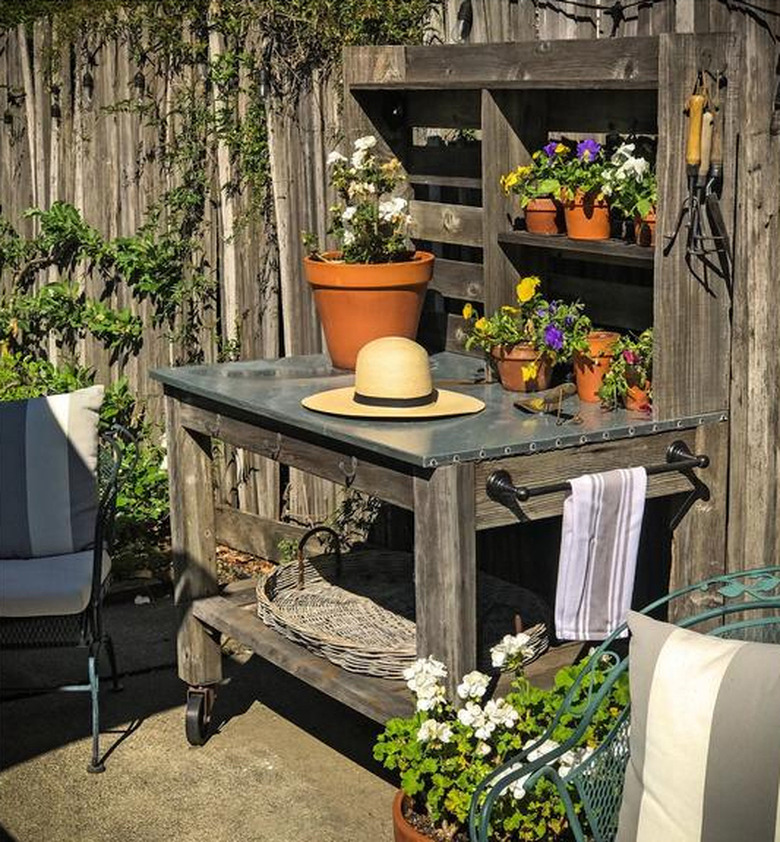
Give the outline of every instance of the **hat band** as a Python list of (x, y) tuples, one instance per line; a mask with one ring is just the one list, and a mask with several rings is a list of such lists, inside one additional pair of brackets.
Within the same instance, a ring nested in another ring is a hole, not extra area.
[(433, 403), (437, 400), (438, 392), (436, 389), (432, 389), (427, 395), (417, 397), (403, 398), (379, 397), (363, 395), (355, 390), (353, 400), (357, 403), (362, 405), (391, 408), (407, 408), (425, 406)]

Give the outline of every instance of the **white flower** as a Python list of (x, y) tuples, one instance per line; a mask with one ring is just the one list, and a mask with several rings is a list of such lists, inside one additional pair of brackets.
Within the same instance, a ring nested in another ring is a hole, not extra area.
[(429, 676), (433, 678), (445, 678), (447, 675), (447, 670), (444, 664), (431, 656), (418, 659), (403, 672), (403, 676), (407, 683), (418, 676), (423, 675)]
[[(527, 780), (530, 775), (524, 775), (508, 784), (503, 791), (517, 800), (521, 800), (525, 795), (525, 790), (524, 786)], [(521, 768), (521, 763), (515, 763), (503, 772), (499, 779), (500, 780)]]
[(458, 711), (458, 719), (464, 726), (473, 728), (476, 737), (480, 740), (487, 740), (495, 729), (495, 723), (489, 720), (482, 708), (474, 702), (469, 701), (463, 708)]
[(349, 159), (345, 156), (339, 152), (334, 150), (328, 156), (325, 163), (329, 166), (335, 163), (340, 162), (345, 162)]
[(476, 753), (483, 757), (488, 756), (492, 750), (489, 744), (483, 742), (479, 742), (476, 748)]
[(427, 658), (419, 659), (403, 672), (408, 687), (417, 697), (417, 710), (430, 710), (446, 701), (445, 691), (443, 686), (437, 680), (446, 677), (447, 671), (444, 664), (430, 656)]
[(530, 645), (531, 638), (526, 634), (520, 633), (516, 635), (505, 635), (501, 642), (491, 649), (491, 661), (493, 666), (499, 668), (504, 666), (509, 659), (519, 655), (523, 658), (530, 657), (533, 653), (533, 649)]
[(347, 189), (348, 194), (351, 199), (355, 198), (360, 199), (374, 194), (376, 190), (375, 185), (365, 182), (350, 182)]
[(345, 222), (349, 222), (354, 216), (357, 211), (357, 206), (348, 206), (341, 215), (342, 220)]
[(368, 155), (367, 151), (363, 150), (358, 150), (353, 153), (350, 162), (352, 167), (356, 170), (362, 167)]
[(482, 698), (486, 691), (490, 681), (490, 677), (476, 670), (464, 676), (462, 682), (457, 688), (458, 696), (463, 699), (477, 699)]
[(391, 199), (380, 203), (378, 209), (380, 219), (384, 221), (395, 221), (405, 214), (408, 207), (408, 201), (401, 197), (395, 197)]
[(553, 740), (549, 739), (546, 740), (536, 748), (529, 752), (527, 756), (527, 761), (532, 762), (559, 748), (559, 743)]
[(354, 141), (354, 147), (358, 150), (367, 150), (372, 148), (376, 145), (377, 141), (376, 137), (372, 135), (367, 135), (359, 138)]
[(417, 693), (417, 700), (416, 707), (418, 711), (429, 711), (446, 702), (446, 697), (444, 687), (435, 683), (428, 687)]
[(437, 740), (442, 743), (448, 743), (452, 737), (453, 733), (451, 727), (446, 723), (440, 723), (433, 719), (427, 719), (422, 724), (417, 733), (417, 740), (424, 743), (433, 740)]
[(519, 718), (518, 711), (503, 699), (499, 699), (495, 700), (491, 699), (486, 704), (484, 710), (486, 716), (490, 722), (497, 726), (501, 726), (506, 728), (510, 728), (515, 725)]
[(343, 233), (343, 244), (346, 246), (352, 245), (355, 240), (355, 235), (352, 231), (346, 230)]
[(583, 746), (571, 749), (560, 756), (559, 761), (559, 773), (562, 778), (566, 778), (572, 771), (576, 767), (580, 765), (593, 754), (594, 749), (586, 746)]

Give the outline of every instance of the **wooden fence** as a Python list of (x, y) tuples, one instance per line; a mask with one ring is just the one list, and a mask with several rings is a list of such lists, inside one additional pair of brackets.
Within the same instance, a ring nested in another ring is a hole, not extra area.
[[(713, 455), (729, 495), (696, 506), (717, 525), (709, 534), (719, 536), (727, 520), (728, 567), (739, 570), (780, 558), (780, 413), (777, 406), (780, 387), (780, 297), (775, 290), (780, 273), (780, 134), (771, 130), (778, 81), (778, 18), (771, 3), (753, 4), (715, 0), (657, 0), (627, 7), (621, 20), (612, 0), (601, 0), (593, 10), (561, 0), (470, 0), (473, 19), (469, 42), (625, 37), (670, 32), (734, 31), (744, 36), (743, 70), (748, 83), (741, 95), (744, 116), (739, 147), (740, 182), (735, 221), (735, 285), (732, 311), (730, 436), (701, 430), (702, 448)], [(92, 87), (85, 89), (84, 45), (75, 45), (75, 64), (64, 60), (56, 98), (45, 83), (40, 62), (52, 37), (46, 23), (38, 23), (29, 37), (20, 30), (0, 35), (0, 206), (16, 222), (22, 209), (64, 198), (79, 207), (88, 221), (109, 236), (134, 232), (150, 204), (169, 186), (169, 176), (147, 158), (159, 140), (132, 115), (104, 112), (103, 107), (128, 96), (136, 72), (126, 47), (111, 41), (93, 54)], [(243, 358), (318, 352), (322, 345), (309, 291), (301, 275), (301, 229), (324, 233), (327, 203), (324, 187), (325, 157), (338, 135), (339, 119), (335, 80), (316, 78), (293, 109), (272, 101), (267, 106), (276, 230), (258, 226), (233, 230), (247, 196), (226, 197), (207, 208), (210, 235), (204, 245), (207, 260), (218, 270), (223, 333), (240, 337)], [(277, 467), (260, 457), (239, 456), (230, 465), (222, 495), (265, 517), (277, 517), (284, 496), (287, 513), (303, 520), (329, 512), (338, 496), (334, 486), (293, 474), (283, 493)], [(148, 380), (148, 368), (169, 363), (173, 351), (160, 332), (149, 329), (143, 353), (126, 368), (132, 385), (155, 406), (158, 393)], [(703, 570), (723, 553), (703, 529), (688, 541), (682, 526), (681, 544)], [(432, 40), (459, 41), (461, 0), (444, 0), (442, 18), (436, 21)], [(218, 149), (208, 165), (215, 185), (229, 181), (229, 157)], [(108, 361), (96, 346), (84, 348), (85, 361), (107, 377)], [(167, 79), (149, 79), (158, 98), (170, 97)], [(207, 359), (214, 357), (215, 348), (206, 330), (203, 341)], [(212, 54), (222, 49), (218, 39), (211, 41)]]

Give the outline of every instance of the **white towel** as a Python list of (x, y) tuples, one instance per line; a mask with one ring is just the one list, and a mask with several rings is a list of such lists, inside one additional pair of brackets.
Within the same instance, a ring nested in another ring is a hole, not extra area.
[(645, 505), (647, 480), (646, 470), (640, 467), (578, 477), (571, 480), (571, 495), (564, 501), (562, 537), (555, 607), (556, 636), (562, 640), (600, 640), (606, 638), (624, 621), (631, 604), (639, 542)]

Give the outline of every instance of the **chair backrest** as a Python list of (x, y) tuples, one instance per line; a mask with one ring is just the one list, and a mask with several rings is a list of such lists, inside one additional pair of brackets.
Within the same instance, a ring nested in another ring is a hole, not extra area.
[(104, 395), (103, 386), (94, 386), (66, 394), (0, 403), (0, 558), (20, 559), (70, 554), (88, 549), (93, 546), (98, 503), (96, 472), (98, 449), (98, 415)]
[[(687, 604), (691, 602), (707, 607), (678, 621), (677, 625), (717, 636), (761, 642), (780, 642), (780, 565), (716, 577), (672, 593), (644, 608), (641, 612), (663, 620), (675, 603)], [(616, 834), (626, 768), (629, 758), (629, 706), (625, 705), (613, 727), (592, 755), (566, 777), (565, 784), (557, 781), (576, 840), (587, 839), (596, 842), (613, 842)], [(564, 716), (574, 733), (561, 747), (562, 752), (576, 746), (617, 681), (628, 670), (629, 658), (617, 643), (627, 628), (624, 623), (591, 654), (588, 668), (578, 675), (549, 728), (524, 754), (546, 741)], [(510, 760), (487, 778), (481, 786), (477, 798), (484, 792), (487, 796), (485, 809), (489, 811), (495, 799), (506, 786), (505, 769), (515, 761)], [(591, 672), (606, 663), (613, 665), (596, 691), (586, 690)], [(576, 816), (571, 795), (572, 788), (582, 806), (582, 812)], [(480, 816), (481, 826), (486, 827), (484, 816)]]

